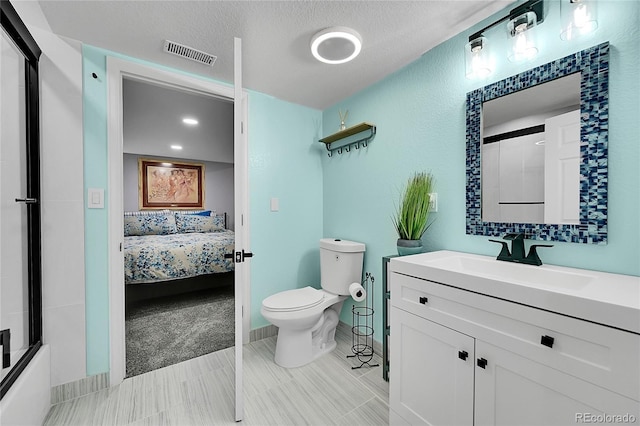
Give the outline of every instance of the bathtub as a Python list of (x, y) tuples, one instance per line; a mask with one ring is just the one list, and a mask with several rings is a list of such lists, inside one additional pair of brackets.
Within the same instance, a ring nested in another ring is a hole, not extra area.
[(50, 345), (43, 345), (38, 351), (25, 369), (0, 401), (0, 424), (4, 426), (15, 425), (42, 425), (51, 405)]

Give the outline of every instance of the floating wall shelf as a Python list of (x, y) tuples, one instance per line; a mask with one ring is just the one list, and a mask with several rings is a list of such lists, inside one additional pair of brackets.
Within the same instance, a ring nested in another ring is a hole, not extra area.
[[(330, 156), (332, 156), (333, 151), (337, 150), (340, 155), (343, 151), (343, 147), (348, 153), (350, 150), (352, 145), (355, 145), (356, 149), (359, 149), (361, 143), (366, 147), (368, 143), (374, 136), (376, 132), (376, 126), (370, 123), (363, 122), (323, 138), (318, 141), (325, 144)], [(333, 143), (364, 132), (368, 132), (362, 137), (345, 143), (336, 147), (332, 147)]]

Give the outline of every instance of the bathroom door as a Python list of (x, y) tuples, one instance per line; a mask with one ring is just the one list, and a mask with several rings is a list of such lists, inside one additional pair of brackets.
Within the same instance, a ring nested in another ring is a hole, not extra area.
[(248, 260), (252, 256), (249, 244), (248, 173), (248, 154), (246, 126), (242, 119), (246, 116), (247, 101), (242, 89), (242, 44), (241, 39), (235, 37), (234, 42), (234, 182), (235, 236), (235, 364), (235, 421), (243, 420), (244, 407), (243, 394), (243, 345), (244, 341), (243, 310), (245, 304), (245, 288), (250, 288), (250, 273)]
[(563, 224), (580, 224), (580, 111), (576, 110), (550, 118), (545, 121), (545, 174), (544, 178), (545, 184), (545, 192), (544, 223)]

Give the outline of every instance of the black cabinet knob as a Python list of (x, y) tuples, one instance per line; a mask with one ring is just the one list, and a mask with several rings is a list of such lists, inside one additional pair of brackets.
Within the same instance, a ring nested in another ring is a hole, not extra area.
[(480, 367), (484, 369), (486, 368), (487, 364), (488, 363), (486, 359), (482, 358), (478, 358), (480, 359), (477, 359), (477, 363), (478, 367)]
[(426, 297), (420, 297), (419, 299), (419, 303), (424, 304), (428, 303), (428, 298)]
[(541, 344), (550, 348), (552, 348), (554, 343), (554, 338), (550, 336), (546, 335), (543, 335), (541, 338)]
[(466, 360), (468, 356), (468, 352), (466, 351), (459, 351), (458, 353), (458, 357), (461, 359), (466, 361)]

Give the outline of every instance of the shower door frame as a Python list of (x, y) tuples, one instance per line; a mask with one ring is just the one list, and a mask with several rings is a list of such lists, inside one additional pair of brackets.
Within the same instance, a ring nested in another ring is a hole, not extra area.
[(12, 40), (24, 57), (25, 73), (25, 92), (26, 155), (27, 194), (20, 194), (26, 198), (36, 199), (35, 203), (26, 203), (27, 211), (28, 251), (28, 295), (29, 347), (0, 383), (0, 400), (7, 393), (9, 389), (25, 369), (42, 345), (42, 278), (41, 255), (40, 154), (39, 103), (39, 79), (38, 62), (41, 54), (41, 50), (14, 8), (7, 0), (0, 0), (0, 22), (4, 31)]

